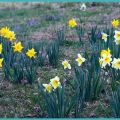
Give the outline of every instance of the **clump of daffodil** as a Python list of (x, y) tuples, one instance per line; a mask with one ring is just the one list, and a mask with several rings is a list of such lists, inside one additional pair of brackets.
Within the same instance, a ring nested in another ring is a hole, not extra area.
[(71, 66), (67, 60), (63, 60), (65, 61), (62, 61), (62, 65), (64, 66), (64, 69), (68, 69), (66, 68), (71, 69)]
[(34, 48), (30, 49), (28, 49), (28, 51), (26, 53), (27, 56), (31, 58), (35, 58), (36, 53)]
[(69, 20), (68, 23), (69, 27), (73, 28), (73, 27), (77, 26), (77, 23), (75, 19), (73, 18)]
[(117, 28), (119, 25), (119, 20), (117, 19), (113, 19), (112, 22), (111, 22), (113, 27)]
[(52, 90), (52, 88), (51, 84), (43, 84), (43, 85), (45, 89), (44, 90), (45, 92), (49, 92), (49, 94)]
[(0, 58), (0, 68), (2, 68), (3, 58)]
[(109, 36), (105, 33), (101, 33), (102, 35), (102, 41), (103, 39), (106, 43), (107, 41), (107, 37)]
[(112, 62), (112, 67), (116, 69), (119, 69), (120, 71), (120, 58), (116, 59), (115, 57)]
[(14, 52), (20, 52), (21, 54), (23, 47), (21, 42), (17, 42), (19, 43), (14, 43), (14, 46), (11, 46), (14, 48)]
[(54, 89), (56, 89), (61, 86), (60, 79), (57, 75), (55, 78), (50, 79), (50, 83)]
[(108, 66), (109, 64), (109, 67), (112, 60), (111, 56), (112, 56), (110, 52), (111, 52), (109, 48), (106, 50), (102, 50), (100, 56), (102, 57), (98, 59), (100, 60), (99, 61), (101, 68), (105, 68), (107, 64)]
[(76, 60), (78, 64), (78, 66), (81, 66), (83, 62), (85, 62), (86, 59), (81, 56), (81, 54), (78, 54), (78, 56)]
[(0, 47), (0, 54), (1, 54), (3, 49), (2, 44), (1, 42)]
[(118, 46), (120, 43), (120, 31), (117, 31), (116, 29), (114, 37), (115, 38), (115, 42)]
[(3, 27), (2, 29), (1, 27), (0, 34), (1, 36), (6, 38), (11, 41), (15, 40), (16, 39), (14, 31), (9, 31), (11, 30), (7, 27)]

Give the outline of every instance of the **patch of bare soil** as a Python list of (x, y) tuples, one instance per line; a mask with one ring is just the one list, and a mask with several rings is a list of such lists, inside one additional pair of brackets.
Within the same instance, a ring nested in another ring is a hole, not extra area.
[(64, 25), (59, 23), (60, 24), (56, 23), (58, 24), (51, 25), (48, 27), (46, 28), (48, 29), (44, 28), (46, 29), (42, 29), (39, 31), (34, 32), (31, 37), (33, 41), (34, 40), (37, 40), (35, 41), (40, 40), (52, 40), (56, 38), (56, 35), (55, 30), (61, 29)]
[(5, 80), (1, 83), (0, 84), (0, 90), (11, 90), (13, 87), (11, 83)]
[(39, 31), (34, 33), (33, 32), (32, 39), (33, 40), (52, 40), (55, 36), (54, 37), (53, 33), (46, 31)]

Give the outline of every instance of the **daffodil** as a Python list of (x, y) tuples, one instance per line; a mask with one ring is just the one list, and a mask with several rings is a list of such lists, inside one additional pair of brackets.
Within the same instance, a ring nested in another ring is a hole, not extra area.
[(106, 43), (107, 41), (107, 37), (109, 36), (105, 33), (101, 33), (102, 35), (102, 41), (103, 39)]
[(0, 68), (2, 68), (3, 58), (0, 58)]
[(119, 59), (114, 58), (112, 63), (112, 67), (116, 69), (119, 69), (120, 71), (120, 58), (117, 58)]
[(62, 64), (64, 67), (64, 69), (68, 69), (66, 68), (71, 69), (71, 66), (67, 60), (64, 60), (62, 63)]
[(80, 10), (85, 11), (86, 11), (86, 7), (87, 8), (85, 4), (86, 3), (83, 3), (80, 8)]
[(116, 45), (119, 45), (120, 43), (120, 31), (117, 31), (116, 29), (115, 34), (114, 36)]
[(120, 45), (120, 39), (116, 40), (118, 39), (115, 40), (116, 45)]
[(4, 27), (0, 29), (0, 35), (6, 38), (9, 32), (10, 31), (8, 27)]
[(7, 27), (3, 27), (2, 29), (1, 27), (0, 34), (0, 35), (10, 40), (11, 41), (15, 40), (16, 39), (14, 31), (9, 31), (11, 30)]
[(45, 93), (46, 91), (50, 93), (52, 91), (52, 87), (51, 84), (43, 84), (43, 85), (45, 89)]
[(19, 43), (14, 43), (14, 46), (11, 46), (14, 48), (14, 52), (22, 52), (23, 47), (21, 42), (17, 42)]
[(119, 25), (119, 20), (117, 19), (113, 19), (112, 22), (111, 22), (113, 27), (117, 28)]
[(34, 48), (30, 49), (28, 49), (28, 51), (26, 53), (27, 56), (31, 58), (35, 58), (36, 53)]
[(81, 66), (83, 62), (85, 62), (86, 59), (84, 58), (79, 54), (78, 53), (78, 58), (75, 60), (78, 62), (78, 66)]
[(116, 29), (114, 37), (115, 39), (116, 40), (120, 40), (120, 31), (117, 31)]
[(112, 60), (111, 55), (112, 57), (111, 52), (109, 48), (106, 50), (102, 50), (101, 53), (101, 58), (99, 58), (99, 62), (101, 67), (104, 68), (107, 66), (105, 65), (109, 65), (109, 67)]
[(111, 56), (107, 56), (105, 57), (99, 58), (99, 61), (101, 68), (105, 68), (107, 64), (109, 67), (112, 60)]
[(50, 79), (50, 83), (54, 89), (59, 88), (57, 87), (61, 86), (60, 80), (58, 76), (54, 77), (56, 78)]
[(105, 57), (104, 58), (108, 56), (112, 57), (111, 56), (111, 52), (109, 48), (106, 50), (102, 50), (101, 53), (101, 57)]
[(68, 23), (69, 27), (71, 27), (72, 28), (76, 26), (77, 24), (76, 20), (73, 18), (69, 20)]
[(10, 40), (11, 41), (12, 41), (16, 39), (14, 31), (9, 31), (7, 35), (6, 34), (6, 38)]
[(0, 47), (0, 55), (2, 52), (2, 48), (3, 50), (2, 44), (1, 42)]

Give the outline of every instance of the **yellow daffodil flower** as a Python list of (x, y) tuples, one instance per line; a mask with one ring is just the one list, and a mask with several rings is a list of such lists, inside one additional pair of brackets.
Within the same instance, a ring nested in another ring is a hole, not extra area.
[(120, 39), (116, 40), (118, 39), (115, 40), (116, 45), (120, 45)]
[(99, 61), (101, 68), (105, 68), (107, 64), (108, 66), (109, 64), (109, 67), (112, 60), (111, 56), (105, 56), (107, 57), (99, 58)]
[(11, 46), (14, 48), (14, 52), (22, 52), (23, 47), (21, 42), (17, 42), (19, 43), (14, 43), (14, 46)]
[(109, 65), (109, 67), (112, 60), (111, 56), (112, 56), (110, 52), (111, 52), (109, 48), (106, 50), (102, 50), (101, 53), (101, 58), (99, 58), (99, 62), (101, 67), (104, 68), (107, 66), (105, 65)]
[(27, 56), (31, 58), (35, 58), (36, 53), (34, 48), (30, 49), (28, 49), (28, 51), (26, 53)]
[(78, 66), (81, 66), (83, 62), (85, 62), (86, 59), (84, 58), (79, 54), (78, 53), (78, 58), (75, 60), (78, 62)]
[(106, 50), (102, 50), (101, 53), (101, 57), (102, 57), (106, 58), (104, 57), (109, 56), (111, 57), (111, 52), (109, 48)]
[(0, 35), (10, 40), (11, 41), (15, 40), (16, 38), (15, 39), (15, 35), (14, 31), (10, 31), (8, 27), (3, 27), (2, 29), (1, 27), (0, 34)]
[(0, 35), (6, 38), (9, 32), (10, 31), (8, 27), (4, 27), (0, 29)]
[(45, 89), (44, 91), (46, 92), (46, 91), (50, 93), (52, 89), (52, 88), (51, 84), (43, 84), (43, 85)]
[(59, 88), (57, 87), (61, 86), (60, 80), (58, 76), (54, 77), (56, 78), (50, 79), (50, 83), (54, 89)]
[(2, 68), (3, 58), (0, 58), (0, 68)]
[(119, 59), (114, 58), (112, 63), (112, 67), (116, 69), (119, 69), (120, 71), (120, 58), (117, 58)]
[(106, 43), (107, 41), (107, 37), (109, 36), (105, 33), (102, 33), (102, 41), (103, 39)]
[(14, 31), (9, 31), (7, 35), (6, 34), (6, 38), (10, 40), (11, 41), (12, 41), (16, 39)]
[(76, 20), (73, 18), (69, 20), (68, 23), (69, 27), (73, 28), (74, 27), (77, 25)]
[(64, 60), (62, 63), (62, 64), (64, 67), (64, 69), (68, 69), (66, 68), (71, 69), (71, 66), (67, 60)]
[(116, 29), (114, 37), (115, 39), (116, 40), (120, 40), (120, 31), (117, 31)]
[(1, 42), (0, 47), (0, 55), (2, 52), (2, 48), (3, 50), (2, 44)]
[(113, 19), (112, 22), (111, 22), (113, 27), (117, 28), (119, 25), (119, 20), (117, 19)]
[(117, 31), (116, 29), (115, 34), (114, 36), (116, 45), (119, 45), (120, 43), (120, 31)]

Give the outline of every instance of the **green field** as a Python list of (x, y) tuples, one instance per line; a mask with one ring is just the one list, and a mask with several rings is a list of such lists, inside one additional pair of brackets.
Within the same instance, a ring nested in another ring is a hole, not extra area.
[[(38, 78), (43, 83), (48, 83), (51, 78), (58, 76), (62, 82), (65, 81), (65, 89), (66, 97), (69, 102), (71, 97), (75, 92), (72, 85), (75, 78), (75, 74), (73, 69), (67, 71), (63, 69), (62, 62), (66, 58), (71, 64), (71, 66), (74, 66), (74, 62), (76, 57), (78, 53), (82, 53), (84, 55), (86, 50), (88, 55), (94, 50), (91, 48), (88, 36), (89, 33), (91, 36), (91, 28), (97, 26), (98, 31), (107, 32), (104, 30), (111, 28), (111, 23), (112, 19), (120, 19), (120, 5), (116, 3), (117, 4), (111, 3), (100, 3), (94, 4), (86, 3), (87, 7), (86, 11), (79, 10), (81, 3), (65, 3), (51, 4), (53, 3), (47, 4), (41, 4), (29, 5), (25, 3), (19, 6), (19, 2), (18, 5), (10, 6), (7, 3), (3, 8), (1, 4), (0, 11), (0, 28), (7, 26), (13, 31), (15, 32), (17, 41), (22, 41), (24, 45), (32, 44), (38, 48), (40, 52), (45, 52), (45, 59), (43, 64), (41, 59), (39, 58), (40, 64), (36, 72), (36, 78), (32, 84), (27, 83), (27, 84), (14, 83), (14, 82), (6, 78), (2, 70), (0, 72), (0, 117), (10, 118), (13, 117), (17, 117), (24, 118), (28, 117), (33, 118), (33, 117), (40, 118), (49, 117), (47, 111), (46, 107), (45, 100), (42, 95), (38, 86)], [(99, 118), (100, 117), (116, 117), (113, 112), (111, 106), (109, 105), (108, 98), (107, 94), (111, 95), (111, 86), (105, 82), (103, 85), (104, 86), (100, 93), (95, 99), (91, 99), (84, 102), (85, 106), (80, 113), (79, 117), (83, 117), (88, 118), (95, 117)], [(65, 39), (59, 46), (58, 62), (54, 65), (50, 64), (46, 50), (50, 45), (57, 37), (57, 31), (63, 29)], [(72, 29), (68, 27), (68, 21), (72, 18), (77, 19), (78, 25), (82, 25), (85, 30), (84, 36), (81, 37), (83, 44), (79, 42), (79, 38), (74, 28)], [(110, 74), (106, 75), (104, 74), (103, 69), (100, 79), (104, 79), (107, 80), (111, 79)], [(74, 117), (74, 109), (72, 109), (67, 117)], [(120, 106), (120, 100), (119, 102), (118, 106)], [(120, 56), (119, 52), (118, 50), (119, 58)]]

